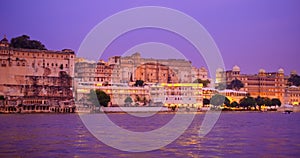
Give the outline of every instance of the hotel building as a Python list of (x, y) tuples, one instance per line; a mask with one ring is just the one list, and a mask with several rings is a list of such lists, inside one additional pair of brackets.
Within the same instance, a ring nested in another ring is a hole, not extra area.
[[(242, 74), (240, 73), (240, 69), (238, 66), (234, 66), (232, 70), (224, 71), (222, 69), (218, 69), (216, 73), (216, 77), (217, 84), (222, 81), (221, 80), (220, 78), (226, 78), (226, 82), (228, 86), (232, 80), (236, 79), (241, 80), (244, 85), (244, 87), (240, 90), (250, 93), (251, 96), (255, 97), (259, 96), (264, 97), (275, 98), (279, 98), (283, 104), (287, 102), (286, 100), (290, 100), (288, 102), (293, 103), (298, 103), (299, 97), (299, 88), (297, 87), (288, 87), (287, 84), (287, 79), (290, 77), (284, 75), (284, 70), (280, 68), (277, 72), (267, 72), (263, 69), (260, 69), (258, 73), (256, 74)], [(285, 95), (286, 91), (289, 93), (286, 97)]]

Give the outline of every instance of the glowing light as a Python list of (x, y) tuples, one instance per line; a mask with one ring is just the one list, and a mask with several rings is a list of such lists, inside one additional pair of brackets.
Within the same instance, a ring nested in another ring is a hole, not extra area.
[(102, 83), (97, 83), (96, 86), (102, 86)]

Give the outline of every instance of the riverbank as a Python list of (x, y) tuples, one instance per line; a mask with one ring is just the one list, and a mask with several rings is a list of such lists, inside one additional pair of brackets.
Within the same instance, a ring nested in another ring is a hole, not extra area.
[[(205, 112), (210, 110), (214, 110), (215, 109), (207, 108), (170, 108), (166, 107), (150, 106), (145, 106), (139, 107), (135, 106), (129, 107), (122, 106), (112, 107), (104, 107), (96, 108), (76, 106), (54, 107), (45, 107), (31, 106), (33, 107), (21, 108), (5, 108), (7, 109), (2, 108), (0, 112), (1, 114), (22, 113), (20, 114), (35, 113), (63, 113), (61, 114), (68, 113), (154, 113), (159, 112), (163, 113), (174, 112)], [(266, 109), (262, 110), (256, 109), (234, 108), (228, 108), (216, 109), (218, 112), (219, 110), (226, 111), (231, 111), (233, 112), (238, 111), (259, 112), (300, 112), (300, 106), (295, 106), (291, 108), (280, 107), (276, 109)]]

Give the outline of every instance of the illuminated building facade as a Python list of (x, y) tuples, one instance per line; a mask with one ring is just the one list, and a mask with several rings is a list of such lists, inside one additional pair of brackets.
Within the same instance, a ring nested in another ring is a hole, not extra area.
[(251, 75), (253, 74), (242, 74), (240, 73), (240, 69), (238, 66), (234, 66), (232, 70), (226, 71), (224, 71), (220, 69), (217, 70), (216, 75), (217, 79), (216, 77), (217, 85), (219, 81), (220, 83), (222, 77), (226, 79), (227, 86), (232, 80), (236, 79), (241, 80), (244, 85), (244, 87), (240, 90), (250, 93), (251, 96), (255, 97), (259, 96), (264, 97), (275, 98), (279, 98), (283, 103), (284, 101), (284, 95), (287, 83), (288, 76), (284, 76), (284, 70), (280, 69), (276, 72), (267, 72), (263, 69), (260, 69), (258, 73), (258, 74)]
[(300, 87), (293, 86), (289, 86), (291, 87), (288, 87), (286, 92), (287, 94), (287, 103), (293, 105), (300, 105)]
[(149, 88), (148, 86), (140, 87), (129, 86), (125, 84), (104, 85), (102, 83), (98, 82), (79, 82), (77, 86), (76, 92), (78, 101), (84, 101), (88, 100), (88, 95), (90, 92), (90, 90), (101, 90), (103, 91), (110, 96), (111, 100), (109, 106), (119, 105), (123, 105), (125, 104), (125, 100), (127, 97), (131, 97), (134, 102), (138, 103), (142, 103), (146, 102), (147, 103), (150, 101)]
[(61, 51), (39, 50), (29, 49), (18, 49), (10, 47), (7, 39), (5, 38), (0, 41), (0, 95), (5, 97), (4, 106), (10, 106), (10, 110), (15, 111), (18, 109), (26, 109), (26, 106), (31, 106), (33, 110), (38, 110), (45, 109), (49, 110), (48, 105), (58, 105), (59, 101), (69, 100), (73, 98), (72, 87), (72, 78), (74, 75), (74, 63), (75, 55), (73, 51), (68, 49), (65, 49)]
[[(146, 82), (153, 82), (155, 83), (165, 81), (169, 76), (169, 82), (172, 83), (180, 82), (181, 83), (190, 83), (198, 77), (202, 78), (203, 77), (207, 78), (207, 70), (204, 68), (200, 68), (200, 70), (192, 66), (191, 62), (184, 59), (160, 59), (146, 58), (142, 58), (140, 53), (135, 53), (130, 56), (126, 56), (122, 57), (120, 56), (116, 56), (109, 58), (108, 63), (116, 65), (115, 69), (116, 69), (115, 73), (119, 80), (126, 83), (131, 81), (131, 79), (134, 81), (138, 79), (145, 79)], [(152, 77), (151, 75), (152, 72)]]
[(201, 108), (203, 105), (202, 84), (194, 83), (163, 83), (159, 84), (153, 85), (150, 88), (150, 95), (153, 102), (160, 102), (164, 104), (164, 106), (171, 107), (182, 107)]

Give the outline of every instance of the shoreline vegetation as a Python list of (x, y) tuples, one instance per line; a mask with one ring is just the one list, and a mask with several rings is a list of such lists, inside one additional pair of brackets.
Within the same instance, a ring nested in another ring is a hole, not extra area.
[(166, 107), (145, 106), (139, 107), (132, 107), (120, 106), (118, 107), (107, 107), (87, 108), (83, 108), (72, 111), (63, 111), (59, 112), (47, 111), (26, 111), (6, 112), (0, 111), (0, 114), (53, 114), (71, 114), (69, 113), (86, 114), (107, 113), (196, 113), (205, 113), (208, 111), (212, 111), (233, 112), (278, 112), (283, 113), (300, 112), (300, 107), (286, 108), (282, 108), (280, 107), (276, 109), (268, 109), (264, 110), (254, 109), (248, 108), (250, 109), (238, 108), (224, 108), (220, 109), (206, 108), (178, 108), (174, 109)]

